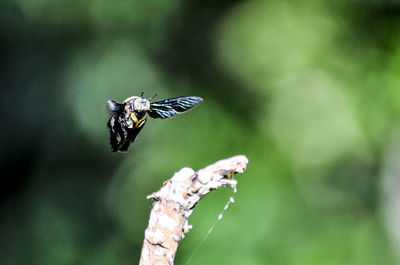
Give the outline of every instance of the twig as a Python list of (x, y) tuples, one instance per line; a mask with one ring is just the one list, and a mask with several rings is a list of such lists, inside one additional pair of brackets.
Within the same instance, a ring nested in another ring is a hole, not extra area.
[(235, 191), (238, 182), (230, 177), (237, 173), (243, 173), (246, 169), (248, 159), (242, 155), (238, 155), (233, 157), (221, 160), (195, 172), (193, 169), (186, 167), (175, 173), (171, 179), (165, 182), (160, 190), (146, 197), (154, 201), (145, 235), (140, 261), (139, 265), (160, 265), (173, 264), (179, 241), (184, 237), (184, 233), (187, 233), (191, 227), (187, 220), (192, 213), (197, 202), (211, 191), (222, 186), (231, 186)]

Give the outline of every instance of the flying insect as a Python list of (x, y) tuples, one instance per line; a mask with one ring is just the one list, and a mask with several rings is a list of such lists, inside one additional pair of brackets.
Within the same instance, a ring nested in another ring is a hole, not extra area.
[(154, 102), (150, 102), (157, 94), (149, 99), (143, 98), (143, 91), (141, 96), (133, 96), (126, 99), (121, 103), (111, 100), (107, 100), (108, 107), (112, 115), (107, 123), (110, 134), (110, 143), (112, 152), (126, 152), (130, 145), (134, 141), (146, 122), (147, 115), (154, 119), (165, 119), (170, 118), (177, 114), (183, 113), (191, 109), (204, 100), (200, 97), (192, 96), (176, 97)]

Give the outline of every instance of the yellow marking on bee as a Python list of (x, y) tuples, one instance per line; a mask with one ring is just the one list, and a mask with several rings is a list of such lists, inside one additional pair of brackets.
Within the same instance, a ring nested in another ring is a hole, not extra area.
[(130, 115), (130, 116), (135, 123), (137, 124), (139, 121), (135, 114), (132, 112)]
[(145, 120), (145, 117), (142, 118), (142, 119), (137, 122), (136, 123), (136, 127), (140, 127), (144, 124)]

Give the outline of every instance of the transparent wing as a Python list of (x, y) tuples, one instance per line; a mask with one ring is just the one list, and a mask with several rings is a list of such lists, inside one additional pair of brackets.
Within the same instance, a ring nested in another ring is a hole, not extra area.
[(201, 102), (202, 102), (202, 98), (193, 96), (188, 96), (184, 97), (177, 97), (151, 103), (148, 113), (151, 118), (157, 118), (164, 119), (172, 117), (177, 114), (179, 114), (187, 111), (194, 107)]
[(119, 103), (113, 100), (108, 100), (107, 103), (108, 110), (111, 112), (118, 112), (124, 108), (124, 104)]

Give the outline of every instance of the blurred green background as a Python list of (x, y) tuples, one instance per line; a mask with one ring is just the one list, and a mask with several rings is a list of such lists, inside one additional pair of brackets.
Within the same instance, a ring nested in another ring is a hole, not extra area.
[[(197, 170), (217, 160), (239, 154), (246, 154), (250, 161), (246, 174), (237, 176), (239, 183), (235, 200), (206, 241), (195, 251), (233, 192), (229, 189), (215, 191), (200, 202), (190, 220), (194, 227), (179, 246), (175, 264), (186, 264), (193, 254), (191, 264), (269, 264), (273, 265), (312, 264), (400, 264), (400, 6), (398, 1), (381, 0), (325, 1), (317, 0), (283, 1), (208, 1), (8, 0), (0, 0), (1, 131), (0, 264), (97, 264), (137, 264), (151, 204), (145, 197), (157, 189), (180, 168), (188, 166)], [(192, 111), (169, 120), (150, 120), (127, 153), (111, 153), (106, 125), (108, 115), (105, 102), (109, 99), (120, 101), (132, 95), (139, 95), (143, 89), (147, 98), (159, 91), (158, 99), (187, 95), (201, 96), (205, 101)]]

